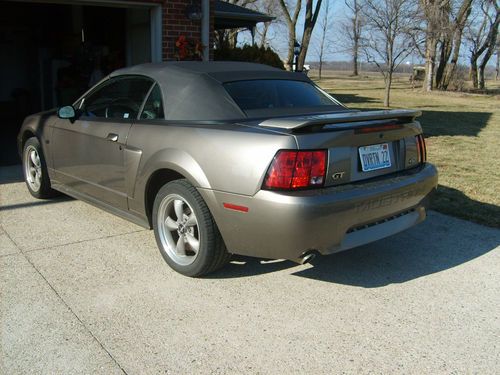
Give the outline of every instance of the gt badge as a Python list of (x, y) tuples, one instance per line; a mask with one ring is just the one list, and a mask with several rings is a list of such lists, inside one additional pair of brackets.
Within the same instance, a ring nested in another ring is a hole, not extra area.
[(344, 171), (340, 172), (337, 172), (332, 175), (332, 177), (334, 180), (338, 180), (343, 178), (345, 173)]

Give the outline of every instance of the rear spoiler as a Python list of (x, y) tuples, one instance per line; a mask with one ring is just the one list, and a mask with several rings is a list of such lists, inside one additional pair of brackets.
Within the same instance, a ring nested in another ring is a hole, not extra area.
[(418, 110), (379, 110), (375, 111), (346, 111), (333, 113), (312, 115), (308, 116), (297, 116), (281, 118), (276, 118), (268, 119), (260, 123), (259, 126), (271, 128), (276, 128), (292, 130), (313, 126), (322, 126), (336, 124), (344, 124), (351, 128), (353, 125), (349, 123), (379, 120), (396, 121), (400, 123), (404, 121), (411, 122), (417, 117), (421, 116), (422, 112)]

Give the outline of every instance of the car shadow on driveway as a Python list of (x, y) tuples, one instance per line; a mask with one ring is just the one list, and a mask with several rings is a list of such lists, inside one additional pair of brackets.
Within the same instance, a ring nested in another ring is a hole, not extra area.
[(211, 278), (232, 278), (254, 276), (289, 269), (292, 275), (320, 281), (369, 288), (375, 288), (397, 283), (402, 283), (459, 266), (491, 251), (500, 245), (500, 230), (482, 226), (437, 213), (431, 212), (427, 221), (411, 230), (377, 242), (344, 252), (315, 258), (310, 265), (301, 266), (289, 261), (266, 261), (239, 256), (236, 261), (214, 274)]

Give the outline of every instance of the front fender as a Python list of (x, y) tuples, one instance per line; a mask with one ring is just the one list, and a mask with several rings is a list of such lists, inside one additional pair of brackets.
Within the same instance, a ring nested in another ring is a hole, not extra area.
[(54, 114), (54, 110), (51, 110), (31, 115), (25, 118), (18, 134), (17, 139), (17, 146), (19, 155), (22, 160), (22, 150), (24, 142), (33, 135), (39, 139), (45, 158), (48, 167), (52, 168), (52, 159), (49, 152), (48, 146), (50, 139), (50, 127), (51, 122), (50, 120)]

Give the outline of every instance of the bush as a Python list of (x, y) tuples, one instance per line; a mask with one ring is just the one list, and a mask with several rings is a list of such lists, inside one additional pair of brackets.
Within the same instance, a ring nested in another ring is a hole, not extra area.
[(278, 54), (268, 47), (259, 47), (255, 45), (244, 45), (241, 49), (240, 47), (232, 48), (225, 46), (219, 49), (214, 50), (214, 60), (219, 61), (234, 61), (251, 62), (269, 65), (280, 69), (284, 69), (284, 66)]
[(466, 85), (466, 81), (468, 77), (468, 73), (466, 68), (460, 65), (456, 67), (456, 68), (453, 75), (450, 80), (449, 89), (453, 91), (457, 91), (461, 92), (465, 90)]

